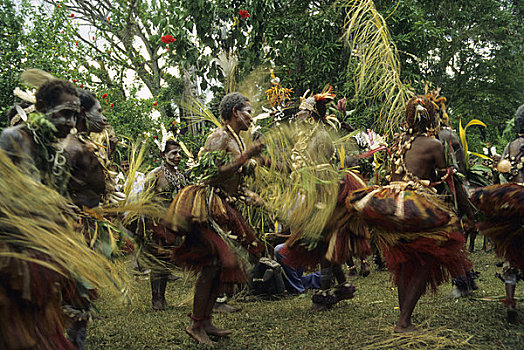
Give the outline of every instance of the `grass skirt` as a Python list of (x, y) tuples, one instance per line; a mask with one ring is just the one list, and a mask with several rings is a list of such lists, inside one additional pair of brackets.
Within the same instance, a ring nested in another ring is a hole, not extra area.
[(405, 274), (405, 284), (409, 284), (411, 279), (420, 267), (430, 268), (426, 287), (431, 286), (433, 291), (450, 276), (457, 277), (463, 275), (471, 269), (472, 263), (466, 258), (465, 245), (465, 239), (461, 233), (457, 218), (433, 192), (420, 186), (415, 187), (410, 184), (401, 182), (395, 182), (390, 185), (382, 187), (372, 186), (353, 192), (346, 200), (347, 208), (366, 222), (372, 229), (374, 239), (381, 250), (388, 268), (394, 274), (394, 282), (398, 285), (402, 269)]
[(247, 281), (246, 268), (242, 256), (246, 251), (258, 257), (264, 249), (263, 245), (257, 238), (254, 231), (248, 224), (237, 209), (225, 201), (224, 195), (219, 195), (214, 188), (202, 185), (191, 185), (182, 189), (173, 200), (166, 218), (169, 223), (169, 227), (177, 236), (183, 236), (183, 242), (172, 250), (171, 258), (175, 264), (197, 270), (206, 265), (217, 264), (221, 265), (221, 281), (225, 283), (239, 283)]
[[(62, 311), (61, 304), (62, 286), (68, 284), (63, 276), (41, 264), (3, 255), (0, 259), (0, 325), (0, 349), (23, 349), (72, 350), (76, 349), (64, 336), (64, 328), (65, 316)], [(24, 255), (41, 262), (45, 261), (53, 264), (49, 257), (42, 253), (26, 249)], [(19, 253), (18, 249), (11, 247), (7, 244), (0, 242), (0, 251), (5, 254), (10, 252)]]
[(489, 238), (495, 245), (495, 251), (498, 256), (510, 262), (511, 265), (524, 271), (524, 186), (518, 184), (506, 183), (508, 184), (493, 185), (482, 188), (475, 191), (471, 198), (472, 203), (483, 213), (484, 219), (478, 224), (479, 232)]
[(317, 264), (324, 258), (331, 263), (340, 265), (346, 263), (350, 257), (354, 256), (360, 258), (364, 258), (371, 254), (371, 249), (369, 243), (369, 230), (362, 220), (356, 216), (350, 217), (344, 203), (346, 198), (352, 191), (362, 188), (366, 186), (365, 182), (358, 173), (350, 171), (344, 177), (339, 189), (337, 204), (327, 224), (322, 233), (321, 241), (317, 242), (304, 242), (300, 232), (293, 232), (283, 248), (281, 253), (285, 256), (284, 263), (293, 267), (302, 267), (312, 269), (316, 268)]

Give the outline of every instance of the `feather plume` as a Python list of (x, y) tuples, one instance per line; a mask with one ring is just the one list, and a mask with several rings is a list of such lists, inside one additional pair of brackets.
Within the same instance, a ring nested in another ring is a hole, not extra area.
[(13, 92), (13, 94), (23, 100), (34, 104), (36, 103), (36, 99), (34, 95), (35, 91), (34, 89), (33, 91), (27, 90), (23, 91), (18, 87), (16, 87)]
[(26, 83), (36, 88), (38, 88), (47, 82), (52, 80), (56, 80), (57, 78), (50, 74), (42, 70), (31, 68), (33, 69), (28, 69), (21, 74), (21, 79)]

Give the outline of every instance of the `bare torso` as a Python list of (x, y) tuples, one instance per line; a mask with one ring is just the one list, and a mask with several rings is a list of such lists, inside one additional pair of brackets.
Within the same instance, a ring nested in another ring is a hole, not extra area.
[[(209, 136), (204, 147), (204, 152), (210, 152), (218, 150), (223, 150), (230, 154), (232, 159), (238, 157), (243, 150), (243, 146), (239, 138), (238, 141), (231, 132), (224, 127), (216, 130)], [(237, 193), (241, 182), (241, 174), (240, 170), (229, 176), (225, 176), (219, 172), (217, 176), (209, 180), (208, 183), (214, 186), (218, 186), (226, 192), (233, 195)]]
[(90, 149), (86, 144), (73, 135), (69, 135), (63, 142), (63, 146), (68, 155), (68, 164), (70, 169), (71, 175), (68, 185), (68, 194), (76, 205), (81, 208), (84, 206), (90, 208), (97, 206), (99, 204), (106, 189), (104, 169), (94, 154), (94, 150)]
[[(439, 140), (433, 137), (423, 136), (422, 135), (417, 137), (412, 141), (411, 148), (406, 151), (405, 158), (406, 167), (412, 174), (421, 179), (433, 181), (437, 180), (437, 169), (446, 169), (446, 165), (443, 145)], [(400, 174), (396, 174), (397, 167), (395, 165), (391, 175), (392, 181), (402, 181), (406, 173), (403, 170)], [(408, 140), (408, 136), (403, 136), (405, 137), (404, 141)]]

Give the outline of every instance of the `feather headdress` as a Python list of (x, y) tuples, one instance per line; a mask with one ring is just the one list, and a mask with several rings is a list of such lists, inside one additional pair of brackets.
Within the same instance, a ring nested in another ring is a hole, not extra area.
[(429, 92), (429, 84), (426, 84), (425, 89), (425, 97), (432, 102), (435, 108), (438, 115), (439, 115), (441, 124), (446, 125), (444, 126), (449, 126), (449, 117), (447, 113), (445, 104), (447, 100), (445, 96), (439, 96), (441, 88), (433, 89)]
[(166, 144), (168, 140), (176, 140), (173, 133), (170, 131), (168, 132), (163, 124), (161, 124), (162, 137), (160, 140), (156, 139), (154, 141), (162, 154), (165, 150)]
[(298, 110), (305, 110), (310, 111), (315, 118), (319, 118), (337, 130), (340, 126), (340, 122), (335, 115), (327, 115), (327, 105), (335, 100), (336, 95), (332, 93), (334, 87), (330, 86), (324, 89), (321, 93), (311, 96), (307, 98), (301, 98), (301, 103)]

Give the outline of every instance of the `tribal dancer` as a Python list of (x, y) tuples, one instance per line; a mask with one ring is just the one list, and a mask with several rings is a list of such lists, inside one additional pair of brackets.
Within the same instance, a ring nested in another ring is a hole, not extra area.
[[(468, 176), (469, 174), (463, 147), (457, 134), (449, 125), (450, 121), (446, 109), (446, 97), (439, 96), (440, 88), (427, 92), (428, 88), (426, 85), (425, 97), (431, 101), (435, 109), (436, 114), (439, 119), (440, 127), (438, 131), (438, 137), (444, 147), (448, 166), (453, 167), (454, 173), (459, 172), (461, 176), (459, 181), (457, 176), (450, 177), (447, 183), (453, 185), (447, 187), (452, 190), (446, 191), (441, 185), (440, 193), (445, 196), (446, 200), (450, 207), (462, 221), (461, 227), (466, 240), (469, 235), (470, 239), (470, 252), (474, 252), (474, 242), (477, 232), (475, 225), (475, 211), (469, 199), (467, 190), (471, 186)], [(470, 295), (472, 291), (478, 288), (475, 282), (475, 277), (479, 274), (472, 270), (467, 272), (462, 276), (458, 276), (452, 280), (454, 288), (450, 296), (456, 298)]]
[(224, 336), (230, 335), (232, 331), (216, 328), (211, 322), (211, 313), (222, 285), (246, 282), (247, 277), (240, 254), (247, 252), (258, 257), (264, 249), (252, 228), (248, 225), (234, 205), (237, 200), (259, 203), (262, 199), (242, 185), (242, 171), (249, 159), (259, 154), (264, 146), (257, 141), (246, 150), (243, 142), (238, 135), (240, 131), (248, 129), (252, 121), (250, 101), (240, 93), (230, 93), (223, 98), (219, 107), (224, 126), (214, 131), (208, 138), (201, 154), (199, 165), (205, 171), (200, 184), (184, 187), (173, 200), (166, 220), (170, 223), (169, 227), (178, 235), (183, 236), (183, 242), (173, 250), (171, 257), (176, 264), (200, 271), (196, 284), (190, 324), (186, 329), (187, 333), (197, 341), (204, 344), (213, 344), (207, 335)]
[[(113, 236), (110, 222), (98, 215), (92, 214), (89, 210), (100, 205), (115, 192), (111, 177), (106, 167), (110, 162), (101, 158), (98, 151), (100, 147), (89, 138), (89, 132), (100, 133), (108, 125), (104, 116), (99, 102), (94, 94), (88, 90), (78, 89), (81, 106), (81, 113), (79, 113), (75, 128), (61, 143), (67, 156), (67, 166), (70, 176), (68, 180), (66, 195), (73, 203), (81, 225), (80, 230), (91, 248), (98, 247), (100, 252), (103, 252), (101, 240), (93, 237), (106, 237), (106, 241), (111, 241), (109, 235)], [(63, 306), (68, 318), (68, 326), (67, 331), (68, 339), (80, 350), (84, 350), (87, 333), (87, 325), (91, 317), (91, 304), (97, 297), (97, 290), (90, 288), (84, 293), (79, 293)], [(111, 258), (111, 254), (106, 253), (106, 258)], [(100, 221), (105, 223), (100, 225)], [(96, 230), (97, 234), (93, 234)]]
[(392, 150), (390, 184), (382, 187), (374, 186), (355, 191), (346, 201), (347, 208), (365, 220), (372, 230), (385, 258), (388, 269), (394, 274), (394, 281), (398, 288), (400, 316), (394, 330), (398, 332), (407, 332), (417, 330), (411, 322), (411, 316), (417, 302), (430, 285), (434, 291), (448, 276), (448, 272), (452, 277), (461, 276), (472, 267), (464, 251), (464, 239), (460, 231), (457, 218), (440, 199), (431, 183), (446, 179), (450, 173), (446, 166), (444, 148), (440, 141), (433, 136), (439, 126), (433, 103), (423, 96), (416, 96), (409, 101), (406, 108), (406, 122), (408, 131), (400, 134)]
[(489, 186), (475, 191), (472, 197), (473, 204), (484, 214), (484, 219), (479, 224), (479, 231), (490, 239), (495, 245), (496, 254), (507, 261), (504, 267), (503, 274), (506, 292), (506, 298), (504, 302), (507, 308), (508, 322), (516, 322), (518, 318), (516, 308), (516, 301), (514, 297), (515, 288), (518, 280), (523, 278), (524, 266), (524, 227), (523, 223), (524, 213), (524, 185), (524, 127), (524, 104), (517, 109), (515, 117), (515, 124), (518, 129), (518, 137), (507, 145), (497, 168), (508, 179), (509, 183)]
[[(110, 268), (99, 255), (87, 249), (80, 236), (74, 233), (71, 214), (65, 199), (51, 188), (64, 192), (67, 184), (66, 160), (63, 148), (57, 143), (58, 139), (66, 137), (74, 125), (80, 109), (80, 103), (75, 86), (65, 81), (53, 78), (45, 80), (36, 91), (36, 110), (43, 114), (22, 115), (27, 122), (4, 130), (0, 138), (2, 175), (1, 188), (5, 202), (0, 215), (2, 219), (0, 259), (0, 278), (2, 282), (0, 290), (0, 310), (4, 315), (1, 319), (8, 320), (0, 325), (0, 347), (4, 349), (72, 349), (76, 348), (64, 338), (64, 315), (60, 301), (69, 302), (76, 297), (80, 286), (101, 286), (96, 280), (89, 277), (109, 275)], [(13, 160), (14, 164), (6, 158), (6, 154)], [(27, 71), (21, 78), (27, 78)]]
[[(338, 188), (338, 195), (336, 203), (315, 245), (308, 239), (304, 239), (303, 234), (300, 230), (291, 230), (291, 235), (281, 253), (285, 256), (284, 263), (294, 267), (304, 267), (315, 268), (320, 262), (321, 268), (321, 288), (312, 298), (313, 304), (311, 310), (316, 311), (322, 311), (330, 308), (339, 301), (352, 298), (356, 288), (348, 282), (341, 266), (353, 255), (362, 259), (372, 253), (368, 242), (369, 233), (362, 221), (355, 217), (351, 221), (345, 206), (345, 199), (352, 191), (365, 187), (366, 183), (357, 172), (347, 169), (342, 173)], [(317, 130), (310, 134), (311, 138), (305, 141), (314, 152), (323, 151), (325, 161), (330, 162), (335, 150), (332, 140), (324, 129), (324, 125), (329, 124), (334, 125), (336, 117), (327, 115), (327, 105), (336, 97), (329, 91), (309, 97), (301, 103), (297, 117), (297, 123), (311, 124), (312, 130)], [(333, 274), (339, 284), (331, 290)], [(294, 155), (296, 164), (300, 163), (298, 155)], [(297, 150), (299, 149), (300, 139), (297, 143)]]
[(80, 102), (76, 88), (69, 82), (57, 79), (52, 79), (44, 83), (35, 93), (36, 101), (35, 107), (38, 113), (30, 114), (26, 123), (4, 129), (0, 137), (0, 146), (17, 166), (30, 174), (34, 179), (63, 193), (67, 184), (66, 159), (63, 148), (57, 141), (66, 137), (75, 125), (80, 108)]
[[(162, 124), (162, 140), (156, 143), (161, 153), (162, 161), (161, 166), (151, 171), (146, 178), (146, 187), (151, 185), (154, 189), (155, 199), (161, 202), (164, 207), (169, 207), (173, 199), (180, 190), (188, 185), (189, 182), (185, 174), (178, 170), (178, 166), (181, 160), (181, 148), (179, 143), (175, 139), (172, 133), (166, 131)], [(175, 237), (165, 226), (148, 218), (146, 222), (146, 233), (147, 239), (152, 241), (147, 243), (146, 249), (160, 262), (151, 267), (151, 272), (150, 277), (152, 296), (152, 306), (154, 310), (165, 310), (167, 306), (165, 298), (165, 293), (168, 280), (170, 275), (170, 270), (163, 264), (168, 264), (169, 260), (169, 250), (175, 242)]]

